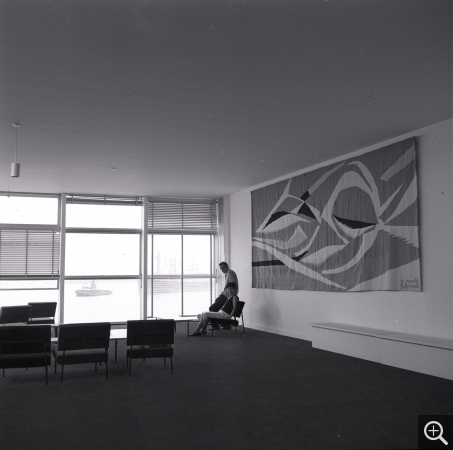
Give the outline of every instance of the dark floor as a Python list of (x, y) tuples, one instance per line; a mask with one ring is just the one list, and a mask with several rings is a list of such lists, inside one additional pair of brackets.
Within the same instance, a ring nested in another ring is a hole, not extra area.
[(179, 324), (175, 342), (174, 374), (159, 360), (134, 361), (132, 376), (128, 375), (124, 353), (124, 343), (119, 344), (119, 361), (114, 363), (112, 346), (108, 381), (102, 368), (95, 372), (94, 365), (67, 366), (63, 384), (51, 368), (48, 387), (44, 382), (43, 368), (7, 370), (5, 379), (0, 379), (0, 446), (1, 450), (18, 449), (163, 449), (240, 448), (244, 449), (417, 448), (417, 415), (453, 414), (453, 381), (420, 374), (311, 348), (310, 342), (247, 329), (247, 338), (233, 331), (222, 331), (213, 336), (187, 338), (185, 324)]

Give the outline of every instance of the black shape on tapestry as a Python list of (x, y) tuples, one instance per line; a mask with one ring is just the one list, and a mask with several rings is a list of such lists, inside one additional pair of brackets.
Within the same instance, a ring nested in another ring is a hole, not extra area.
[(335, 215), (333, 216), (341, 223), (347, 227), (351, 229), (361, 229), (372, 226), (376, 225), (375, 223), (371, 223), (363, 222), (357, 220), (353, 220), (341, 218)]
[(252, 262), (252, 267), (268, 266), (283, 265), (285, 264), (281, 261), (279, 260), (269, 260), (267, 261), (262, 261)]
[(308, 191), (306, 191), (300, 198), (305, 201), (306, 200), (310, 197), (310, 195)]
[(277, 212), (271, 215), (270, 219), (269, 219), (264, 228), (271, 224), (271, 223), (288, 214), (290, 214), (289, 213), (282, 211), (278, 212)]
[(302, 214), (316, 220), (316, 218), (309, 207), (305, 202), (300, 208), (298, 211), (298, 214)]
[(306, 251), (301, 254), (302, 255), (292, 257), (291, 259), (292, 259), (297, 262), (304, 256), (309, 252), (307, 251)]

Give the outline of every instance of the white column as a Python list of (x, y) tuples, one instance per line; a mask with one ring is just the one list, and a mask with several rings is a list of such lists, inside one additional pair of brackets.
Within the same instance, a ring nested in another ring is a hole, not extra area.
[(142, 220), (141, 259), (141, 307), (140, 316), (142, 320), (147, 320), (147, 292), (148, 256), (147, 258), (148, 252), (148, 196), (143, 197)]
[(62, 193), (60, 201), (60, 224), (61, 228), (60, 235), (60, 265), (59, 270), (60, 274), (59, 291), (59, 323), (64, 323), (64, 304), (65, 282), (65, 246), (66, 224), (66, 194)]

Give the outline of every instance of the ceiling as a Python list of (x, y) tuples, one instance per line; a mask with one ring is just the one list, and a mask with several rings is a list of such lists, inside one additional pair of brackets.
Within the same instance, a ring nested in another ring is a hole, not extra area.
[[(296, 1), (274, 0), (0, 0), (0, 191), (79, 193), (217, 198), (452, 117), (452, 2), (448, 0), (300, 0)], [(16, 122), (22, 123), (18, 131), (18, 161), (21, 165), (21, 178), (10, 178), (10, 167), (14, 159)]]

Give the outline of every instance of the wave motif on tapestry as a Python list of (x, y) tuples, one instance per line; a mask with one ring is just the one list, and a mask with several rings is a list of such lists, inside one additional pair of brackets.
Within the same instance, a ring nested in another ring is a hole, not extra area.
[(416, 159), (415, 139), (411, 138), (393, 145), (270, 185), (252, 192), (252, 286), (257, 288), (341, 291), (383, 290), (403, 290), (420, 291), (420, 257), (419, 252)]

